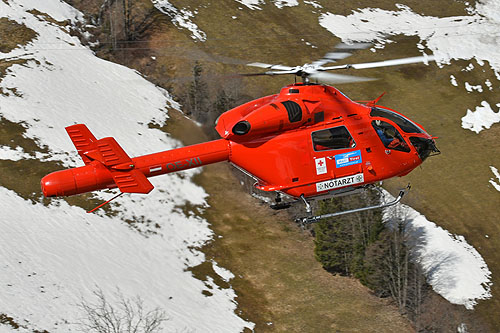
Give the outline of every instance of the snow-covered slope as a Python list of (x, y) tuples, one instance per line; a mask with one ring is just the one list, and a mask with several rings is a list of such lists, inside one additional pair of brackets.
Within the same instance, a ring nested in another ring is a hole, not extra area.
[[(486, 263), (477, 250), (467, 242), (463, 236), (452, 234), (428, 219), (423, 215), (409, 206), (399, 203), (396, 207), (385, 208), (384, 219), (391, 224), (391, 217), (396, 216), (404, 218), (407, 224), (405, 229), (412, 235), (413, 243), (411, 249), (416, 260), (420, 264), (428, 283), (432, 286), (433, 290), (445, 298), (451, 303), (463, 305), (468, 309), (473, 309), (478, 300), (491, 298), (491, 272)], [(395, 199), (385, 190), (384, 195), (387, 201), (391, 201)]]
[[(182, 175), (169, 175), (152, 180), (155, 190), (148, 196), (124, 196), (113, 206), (117, 217), (107, 217), (102, 213), (90, 214), (61, 200), (53, 200), (49, 206), (20, 197), (16, 192), (0, 187), (0, 311), (28, 328), (56, 332), (75, 331), (74, 322), (82, 316), (76, 304), (83, 298), (88, 299), (96, 288), (101, 288), (111, 301), (118, 287), (126, 298), (140, 296), (148, 308), (159, 307), (165, 310), (169, 319), (164, 325), (167, 331), (240, 331), (245, 327), (254, 327), (233, 313), (236, 307), (234, 291), (195, 279), (187, 269), (204, 261), (204, 254), (195, 249), (212, 238), (212, 233), (206, 221), (194, 216), (185, 216), (178, 207), (188, 203), (205, 207), (206, 192), (190, 181), (191, 171)], [(51, 22), (31, 9), (35, 9), (60, 22), (69, 19), (72, 23), (82, 19), (82, 14), (60, 0), (0, 0), (0, 15), (30, 28), (39, 35), (27, 45), (17, 48), (7, 54), (0, 53), (2, 59), (26, 59), (25, 65), (12, 65), (1, 82), (0, 89), (16, 88), (17, 94), (0, 95), (0, 117), (27, 126), (25, 136), (46, 147), (50, 153), (25, 152), (20, 148), (0, 147), (0, 159), (15, 160), (36, 156), (44, 160), (58, 160), (68, 167), (81, 164), (63, 127), (80, 122), (85, 123), (97, 137), (113, 136), (131, 156), (178, 147), (179, 143), (158, 130), (149, 128), (148, 123), (162, 124), (168, 119), (166, 107), (177, 107), (166, 91), (157, 88), (135, 71), (100, 59), (68, 33), (68, 27)], [(140, 230), (157, 232), (146, 237), (126, 224), (127, 219), (155, 222), (138, 226)], [(203, 296), (202, 291), (208, 289), (213, 296)], [(109, 199), (111, 194), (100, 194)], [(215, 271), (225, 272), (218, 266)]]

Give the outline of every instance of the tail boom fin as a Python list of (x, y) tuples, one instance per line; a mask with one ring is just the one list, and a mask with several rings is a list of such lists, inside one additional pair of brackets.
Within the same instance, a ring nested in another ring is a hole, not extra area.
[[(90, 168), (95, 167), (91, 162), (96, 161), (103, 165), (109, 171), (114, 182), (121, 192), (130, 193), (149, 193), (154, 187), (149, 181), (143, 173), (136, 169), (132, 160), (114, 138), (108, 137), (97, 140), (87, 127), (83, 124), (73, 125), (65, 128), (67, 132), (86, 166)], [(78, 189), (78, 182), (75, 177), (75, 185)], [(89, 172), (89, 175), (94, 175), (97, 171)]]

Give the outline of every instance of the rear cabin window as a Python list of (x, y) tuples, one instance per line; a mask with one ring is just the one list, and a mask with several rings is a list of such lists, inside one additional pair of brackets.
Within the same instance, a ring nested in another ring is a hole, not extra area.
[(313, 146), (315, 151), (322, 151), (326, 150), (339, 149), (352, 148), (356, 146), (355, 142), (345, 126), (336, 127), (327, 129), (313, 132), (312, 135)]
[(370, 112), (370, 116), (375, 117), (382, 117), (391, 120), (401, 128), (401, 130), (407, 133), (424, 133), (419, 127), (409, 120), (402, 116), (392, 111), (387, 110), (376, 107), (373, 107)]
[(395, 127), (388, 123), (380, 120), (372, 121), (372, 125), (380, 139), (386, 148), (406, 152), (411, 152), (409, 147)]

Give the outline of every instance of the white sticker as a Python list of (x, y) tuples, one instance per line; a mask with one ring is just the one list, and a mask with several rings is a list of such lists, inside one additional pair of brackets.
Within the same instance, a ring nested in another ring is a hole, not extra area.
[(150, 168), (149, 172), (152, 173), (157, 172), (162, 170), (162, 167), (160, 166), (156, 166), (158, 167), (150, 167)]
[(316, 188), (317, 192), (321, 192), (352, 185), (359, 184), (364, 182), (364, 177), (363, 173), (359, 173), (354, 175), (353, 175), (325, 181), (317, 183), (316, 184)]
[(317, 175), (319, 175), (327, 173), (327, 170), (326, 161), (324, 157), (323, 158), (319, 158), (315, 159), (316, 169)]

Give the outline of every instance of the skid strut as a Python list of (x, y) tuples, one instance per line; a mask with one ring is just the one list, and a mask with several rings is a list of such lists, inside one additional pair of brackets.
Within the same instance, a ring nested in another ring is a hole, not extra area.
[(300, 197), (304, 203), (306, 208), (306, 213), (309, 215), (313, 214), (312, 213), (312, 209), (309, 203), (305, 198), (303, 194)]
[[(410, 184), (405, 188), (400, 190), (398, 197), (391, 201), (390, 202), (378, 205), (360, 208), (344, 211), (315, 216), (299, 218), (295, 221), (304, 225), (311, 224), (317, 222), (322, 219), (340, 216), (342, 215), (376, 209), (392, 206), (400, 202), (403, 197), (410, 189)], [(301, 198), (304, 200), (305, 202), (305, 198)]]

